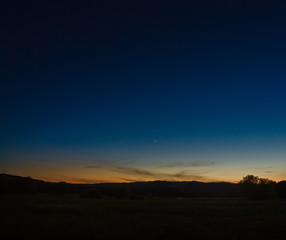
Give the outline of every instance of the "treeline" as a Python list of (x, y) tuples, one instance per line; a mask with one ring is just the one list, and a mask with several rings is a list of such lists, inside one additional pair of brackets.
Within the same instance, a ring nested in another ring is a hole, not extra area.
[(27, 177), (21, 177), (4, 174), (0, 174), (0, 194), (36, 194), (40, 193), (51, 194), (76, 194), (83, 198), (107, 198), (130, 199), (140, 199), (154, 197), (180, 197), (201, 198), (205, 197), (212, 198), (237, 198), (241, 196), (256, 200), (277, 197), (282, 198), (286, 198), (286, 181), (282, 181), (278, 183), (249, 175), (237, 184), (223, 182), (213, 183), (191, 182), (178, 182), (162, 181), (144, 182), (122, 183), (79, 184), (71, 184), (63, 182), (54, 183), (37, 180)]
[(277, 198), (286, 198), (286, 181), (281, 181), (277, 183), (274, 181), (270, 179), (265, 178), (261, 178), (257, 176), (251, 175), (247, 175), (238, 183), (238, 187), (241, 196), (251, 200), (260, 200)]

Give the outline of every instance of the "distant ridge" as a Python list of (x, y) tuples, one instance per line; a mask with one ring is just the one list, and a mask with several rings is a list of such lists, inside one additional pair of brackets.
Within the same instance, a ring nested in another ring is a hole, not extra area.
[[(223, 183), (234, 184), (232, 183), (231, 183), (223, 181), (205, 182), (193, 181), (177, 181), (159, 180), (156, 180), (152, 181), (140, 181), (116, 183), (109, 182), (105, 183), (68, 183), (66, 184), (79, 185), (92, 185), (111, 184), (132, 184), (137, 183), (135, 184), (145, 183), (143, 184), (150, 183), (194, 183), (208, 184), (219, 183)], [(30, 176), (21, 176), (4, 173), (0, 173), (0, 181), (3, 180), (23, 181), (35, 181), (45, 183), (55, 183), (57, 182), (53, 182), (41, 180), (29, 177)], [(63, 181), (58, 181), (61, 182)]]
[(35, 179), (28, 177), (24, 177), (1, 173), (0, 176), (0, 194), (34, 194), (39, 193), (62, 194), (76, 194), (89, 196), (89, 193), (95, 190), (102, 196), (113, 197), (118, 195), (121, 196), (123, 191), (126, 196), (135, 196), (140, 197), (144, 196), (155, 197), (239, 197), (237, 186), (237, 184), (224, 182), (211, 182), (207, 183), (194, 181), (184, 181), (180, 182), (176, 181), (163, 181), (159, 180), (146, 182), (116, 183), (81, 184), (73, 184), (62, 182), (54, 183)]
[(34, 179), (30, 177), (25, 177), (13, 175), (4, 173), (1, 173), (0, 176), (0, 181), (4, 179), (5, 180), (23, 181), (27, 180), (36, 181), (44, 182), (44, 181), (36, 179)]

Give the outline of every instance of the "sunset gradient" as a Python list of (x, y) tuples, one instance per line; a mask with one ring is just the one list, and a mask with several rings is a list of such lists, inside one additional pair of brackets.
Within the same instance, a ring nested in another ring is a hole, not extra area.
[(238, 182), (244, 175), (251, 174), (277, 181), (286, 179), (286, 74), (285, 69), (286, 43), (286, 5), (281, 1), (269, 2), (257, 1), (141, 1), (89, 1), (85, 4), (70, 0), (68, 5), (61, 3), (42, 3), (38, 1), (30, 5), (24, 1), (16, 6), (8, 3), (0, 24), (2, 35), (0, 99), (1, 112), (0, 125), (0, 172), (52, 181), (63, 181), (75, 183), (121, 182), (165, 180), (176, 181), (200, 181), (204, 182), (221, 181)]

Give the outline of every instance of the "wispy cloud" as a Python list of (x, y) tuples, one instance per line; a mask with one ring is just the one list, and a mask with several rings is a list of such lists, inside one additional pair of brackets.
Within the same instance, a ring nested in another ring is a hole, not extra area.
[(256, 167), (252, 169), (254, 170), (264, 170), (273, 169), (273, 167), (271, 166), (267, 166), (263, 167)]
[[(205, 177), (201, 175), (194, 174), (189, 171), (183, 170), (185, 171), (181, 171), (174, 173), (170, 173), (153, 171), (137, 168), (119, 166), (114, 170), (117, 171), (127, 174), (131, 175), (133, 176), (133, 182), (135, 177), (136, 181), (140, 181), (145, 178), (150, 178), (156, 180), (187, 180), (185, 181), (194, 180), (201, 180), (205, 181), (209, 180)], [(127, 178), (130, 180), (132, 179)]]
[(41, 177), (42, 180), (51, 181), (65, 181), (69, 183), (77, 183), (88, 184), (103, 183), (110, 182), (105, 180), (93, 178), (76, 177), (72, 176), (56, 175), (54, 177), (45, 178)]
[(181, 178), (184, 178), (189, 175), (187, 173), (186, 171), (181, 171), (179, 172), (174, 174), (170, 174), (170, 176)]
[(184, 163), (180, 162), (174, 162), (169, 164), (161, 165), (156, 166), (156, 168), (167, 168), (184, 167), (203, 167), (212, 166), (216, 164), (218, 164), (212, 161), (208, 162), (198, 161), (194, 161), (192, 162), (188, 162)]
[(121, 172), (129, 173), (141, 176), (155, 176), (156, 174), (150, 171), (142, 169), (135, 168), (129, 167), (128, 167), (119, 166), (115, 168)]
[(48, 159), (42, 158), (37, 158), (36, 161), (39, 162), (45, 163), (48, 162)]
[(100, 167), (102, 166), (95, 165), (86, 165), (83, 167), (90, 169), (102, 168)]
[(273, 172), (274, 167), (270, 166), (267, 166), (263, 167), (257, 167), (253, 168), (253, 171), (260, 172), (260, 173), (264, 173), (268, 174), (269, 173), (273, 173), (274, 171)]
[(137, 179), (125, 178), (121, 178), (119, 179), (125, 182), (135, 182), (139, 180)]

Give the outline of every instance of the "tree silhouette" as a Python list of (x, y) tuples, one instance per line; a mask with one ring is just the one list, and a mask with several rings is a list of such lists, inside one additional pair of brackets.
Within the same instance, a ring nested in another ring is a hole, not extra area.
[(248, 175), (244, 177), (243, 178), (238, 184), (241, 196), (247, 198), (251, 200), (259, 200), (273, 198), (275, 195), (275, 188), (276, 182), (272, 180), (265, 178), (260, 178), (257, 176), (252, 175)]

